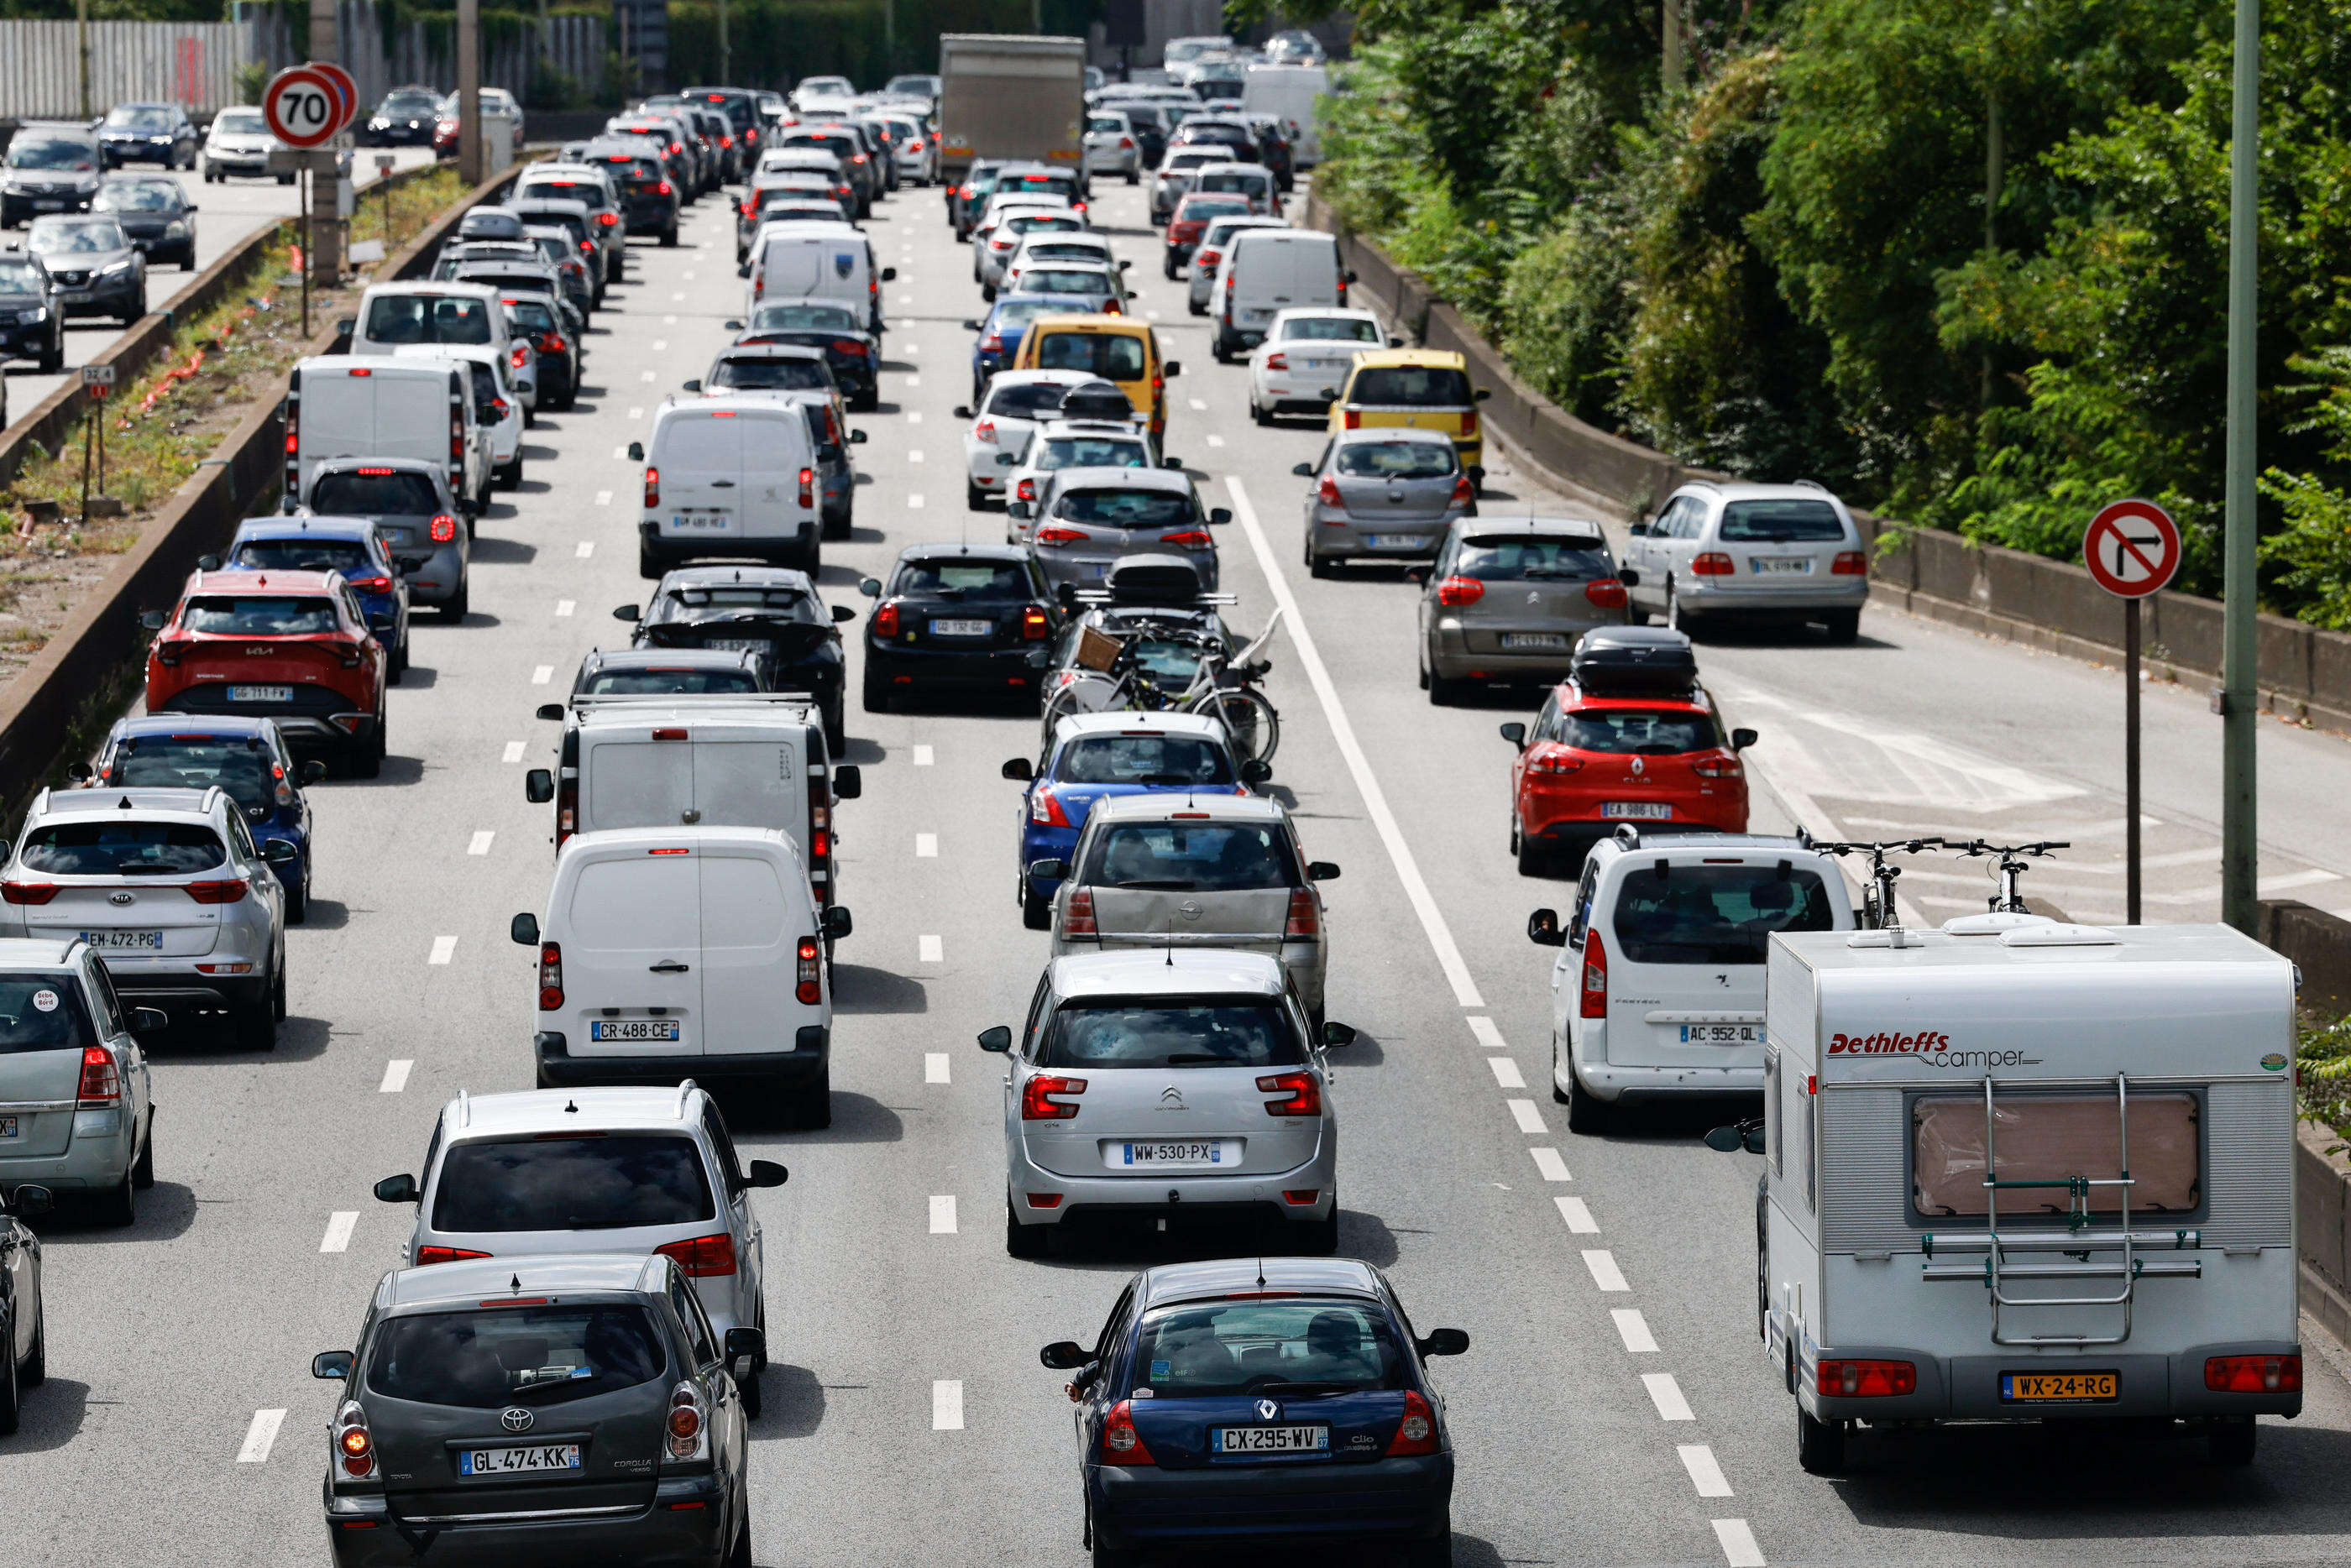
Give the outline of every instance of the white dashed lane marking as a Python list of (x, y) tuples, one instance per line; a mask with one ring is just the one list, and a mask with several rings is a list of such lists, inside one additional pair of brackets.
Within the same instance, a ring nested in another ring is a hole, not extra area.
[(1532, 1099), (1516, 1098), (1507, 1102), (1514, 1120), (1521, 1132), (1531, 1135), (1544, 1135), (1548, 1130)]
[(925, 833), (918, 833), (915, 836), (914, 855), (918, 857), (937, 857), (937, 837), (935, 834)]
[(1220, 448), (1226, 445), (1221, 436), (1212, 433), (1205, 436), (1206, 444), (1212, 448)]
[(576, 601), (571, 599), (561, 599), (557, 602), (554, 614), (558, 618), (569, 618), (574, 615), (576, 610)]
[(1482, 1015), (1468, 1016), (1466, 1022), (1479, 1045), (1489, 1052), (1499, 1053), (1506, 1051), (1508, 1047), (1498, 1027), (1490, 1017)]
[(576, 558), (584, 559), (591, 557), (594, 552), (595, 545), (593, 541), (579, 541), (576, 550)]
[(526, 742), (519, 740), (507, 742), (502, 753), (502, 761), (507, 763), (515, 763), (523, 761), (526, 750)]
[(1612, 1309), (1611, 1315), (1627, 1353), (1646, 1354), (1658, 1352), (1658, 1346), (1640, 1310), (1628, 1309)]
[(1571, 1179), (1570, 1173), (1557, 1149), (1547, 1146), (1531, 1148), (1530, 1152), (1542, 1178), (1548, 1182), (1565, 1182)]
[(943, 961), (943, 947), (942, 939), (936, 935), (925, 934), (918, 937), (918, 961), (925, 963), (938, 963)]
[(547, 685), (551, 680), (554, 667), (541, 664), (534, 669), (530, 683), (534, 685)]
[(601, 490), (596, 493), (593, 504), (599, 506), (605, 506), (611, 504), (612, 493), (610, 490)]
[(388, 1062), (379, 1088), (380, 1093), (399, 1093), (403, 1091), (413, 1065), (413, 1059), (392, 1059)]
[(1203, 412), (1207, 411), (1208, 406), (1207, 402), (1199, 399), (1195, 398), (1187, 400), (1192, 410)]
[(1694, 1414), (1673, 1375), (1665, 1373), (1642, 1374), (1642, 1381), (1661, 1419), (1670, 1422), (1695, 1420)]
[(905, 504), (910, 509), (922, 509), (925, 505), (925, 496), (919, 493), (910, 493), (905, 499)]
[(321, 1253), (340, 1253), (347, 1251), (359, 1216), (357, 1211), (335, 1211), (330, 1215), (319, 1250)]
[(910, 373), (905, 376), (905, 386), (910, 389), (915, 389), (920, 387), (921, 381), (919, 374)]
[[(932, 1401), (932, 1427), (935, 1431), (960, 1430), (964, 1428), (964, 1386), (961, 1380), (934, 1380)], [(283, 1411), (277, 1413), (282, 1418)]]
[(1741, 1518), (1710, 1521), (1729, 1568), (1766, 1568), (1766, 1561), (1746, 1521)]
[(1731, 1497), (1734, 1493), (1708, 1445), (1681, 1445), (1677, 1451), (1699, 1496), (1703, 1498)]
[(950, 1056), (947, 1052), (925, 1053), (925, 1080), (926, 1084), (947, 1084), (951, 1082)]
[(933, 1234), (953, 1234), (957, 1232), (956, 1198), (953, 1195), (932, 1195), (929, 1199), (929, 1231)]
[(1600, 1228), (1582, 1197), (1560, 1196), (1553, 1199), (1563, 1220), (1573, 1234), (1598, 1234)]
[(910, 449), (905, 453), (906, 461), (911, 463), (919, 463), (925, 462), (924, 453), (920, 449)]
[(910, 425), (919, 425), (923, 420), (923, 413), (919, 410), (910, 410), (904, 416), (905, 422)]
[(471, 856), (486, 856), (489, 853), (495, 838), (495, 830), (477, 830), (471, 836), (466, 852)]
[[(643, 419), (643, 407), (632, 407), (628, 411), (628, 418), (632, 422)], [(620, 450), (624, 453), (625, 447)]]
[(1611, 1293), (1629, 1292), (1630, 1286), (1610, 1251), (1603, 1249), (1585, 1249), (1581, 1255), (1599, 1291)]
[(1506, 1089), (1524, 1089), (1527, 1085), (1520, 1070), (1513, 1059), (1506, 1056), (1488, 1057), (1489, 1065), (1499, 1087)]
[(429, 964), (445, 966), (451, 962), (457, 940), (456, 935), (435, 935), (428, 960)]
[(245, 1438), (236, 1457), (238, 1463), (266, 1463), (287, 1411), (283, 1408), (262, 1408), (255, 1412)]
[(935, 755), (934, 747), (929, 744), (917, 744), (913, 747), (913, 766), (934, 766)]

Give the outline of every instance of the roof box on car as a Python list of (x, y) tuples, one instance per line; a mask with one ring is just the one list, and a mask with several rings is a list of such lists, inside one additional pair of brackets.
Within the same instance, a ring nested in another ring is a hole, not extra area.
[(1663, 628), (1625, 627), (1596, 628), (1583, 635), (1571, 661), (1571, 676), (1579, 687), (1593, 695), (1631, 697), (1678, 695), (1690, 691), (1698, 682), (1697, 664), (1689, 639), (1679, 631)]
[(1200, 576), (1190, 562), (1179, 556), (1148, 555), (1131, 557), (1114, 566), (1107, 576), (1109, 600), (1115, 605), (1192, 605), (1202, 597)]
[(1081, 383), (1065, 393), (1058, 416), (1066, 420), (1089, 420), (1133, 421), (1136, 417), (1133, 405), (1123, 391), (1107, 379)]

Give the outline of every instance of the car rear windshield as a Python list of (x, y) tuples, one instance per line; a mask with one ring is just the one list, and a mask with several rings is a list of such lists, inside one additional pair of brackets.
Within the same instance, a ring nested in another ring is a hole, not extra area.
[(37, 294), (43, 291), (45, 279), (41, 268), (28, 258), (0, 258), (0, 292)]
[(997, 192), (1050, 192), (1074, 198), (1076, 187), (1074, 176), (1043, 172), (1032, 173), (1017, 173), (1002, 177), (994, 188)]
[(765, 619), (830, 624), (829, 616), (821, 613), (812, 596), (789, 587), (717, 587), (677, 588), (657, 599), (652, 618), (653, 622), (701, 620), (730, 614), (750, 614)]
[(433, 1227), (455, 1233), (605, 1230), (689, 1224), (714, 1217), (713, 1199), (698, 1147), (691, 1138), (674, 1136), (557, 1136), (460, 1142), (448, 1147), (435, 1184)]
[(1059, 232), (1082, 232), (1083, 223), (1074, 216), (1059, 213), (1019, 213), (1004, 220), (1001, 226), (1003, 232), (1014, 234), (1023, 234), (1032, 232), (1054, 233)]
[(1201, 736), (1150, 732), (1133, 734), (1097, 734), (1079, 737), (1064, 745), (1054, 777), (1068, 783), (1171, 786), (1224, 784), (1234, 782), (1225, 748)]
[(771, 202), (763, 210), (762, 218), (780, 221), (827, 221), (839, 219), (842, 213), (837, 202)]
[(253, 812), (274, 809), (280, 780), (277, 760), (266, 750), (234, 737), (141, 736), (125, 743), (107, 771), (105, 783), (120, 787), (192, 788), (223, 787), (240, 807)]
[(760, 690), (756, 677), (748, 670), (686, 668), (647, 668), (600, 670), (579, 689), (581, 693), (592, 695), (678, 695), (752, 692)]
[(492, 340), (489, 309), (484, 300), (446, 296), (395, 295), (381, 296), (371, 302), (363, 336), (371, 342), (391, 345), (423, 344), (488, 345)]
[(1145, 468), (1150, 466), (1146, 449), (1141, 441), (1098, 437), (1054, 437), (1045, 442), (1042, 450), (1031, 459), (1039, 470), (1047, 472), (1071, 467), (1108, 467)]
[(1071, 304), (1048, 298), (1006, 296), (998, 303), (989, 331), (998, 335), (1017, 335), (1029, 322), (1040, 316), (1070, 313), (1074, 307)]
[(1633, 963), (1727, 964), (1763, 962), (1771, 932), (1832, 929), (1834, 917), (1822, 877), (1813, 870), (1771, 865), (1668, 865), (1662, 869), (1648, 866), (1626, 873), (1617, 893), (1613, 929), (1621, 951)]
[(94, 1038), (78, 986), (70, 973), (0, 973), (0, 1054), (76, 1048), (93, 1043)]
[(323, 597), (270, 596), (204, 596), (188, 600), (180, 621), (184, 630), (202, 633), (251, 636), (295, 636), (334, 633), (340, 627), (333, 600)]
[(1113, 289), (1109, 275), (1104, 271), (1046, 265), (1037, 265), (1024, 270), (1020, 278), (1022, 286), (1044, 293), (1090, 296), (1112, 294)]
[(254, 569), (340, 571), (350, 576), (363, 575), (373, 567), (365, 545), (358, 541), (312, 538), (252, 540), (238, 547), (234, 564)]
[(315, 482), (310, 499), (311, 506), (319, 513), (355, 515), (426, 515), (439, 512), (439, 493), (428, 475), (410, 471), (367, 472), (345, 470), (321, 474)]
[(90, 822), (60, 822), (31, 828), (18, 849), (18, 864), (27, 871), (70, 876), (169, 876), (205, 870), (220, 866), (226, 855), (221, 839), (210, 826), (200, 824), (109, 820)]
[(1720, 730), (1710, 714), (1692, 711), (1654, 711), (1622, 710), (1602, 710), (1562, 714), (1560, 722), (1560, 741), (1582, 751), (1613, 754), (1672, 755), (1716, 748), (1721, 744)]
[(1145, 1314), (1137, 1338), (1134, 1382), (1163, 1398), (1385, 1390), (1402, 1387), (1402, 1358), (1385, 1314), (1367, 1303), (1308, 1300), (1198, 1303), (1164, 1308)]
[(1038, 348), (1037, 369), (1054, 370), (1077, 370), (1115, 382), (1133, 382), (1144, 379), (1146, 373), (1144, 343), (1139, 336), (1118, 332), (1090, 333), (1071, 331), (1043, 334)]
[[(1196, 190), (1206, 192), (1249, 192), (1262, 189), (1264, 176), (1248, 173), (1210, 171), (1200, 175)], [(1186, 200), (1184, 216), (1196, 217), (1246, 210), (1248, 203), (1243, 201), (1229, 203), (1201, 200), (1196, 196)]]
[(1066, 385), (1056, 382), (1018, 382), (998, 386), (991, 394), (985, 411), (991, 416), (1029, 419), (1038, 419), (1058, 411), (1069, 389)]
[(953, 598), (971, 602), (1025, 603), (1035, 597), (1035, 587), (1024, 565), (1017, 562), (950, 558), (907, 561), (902, 565), (891, 591), (894, 595)]
[(1078, 878), (1082, 883), (1137, 890), (1222, 891), (1291, 888), (1298, 882), (1286, 835), (1264, 824), (1227, 822), (1155, 822), (1117, 824), (1101, 834)]
[(1357, 319), (1321, 317), (1309, 317), (1289, 320), (1282, 324), (1281, 340), (1380, 342), (1380, 335), (1376, 323)]
[(1039, 1065), (1056, 1068), (1113, 1068), (1268, 1067), (1301, 1065), (1308, 1059), (1284, 1007), (1273, 999), (1153, 998), (1066, 1003), (1054, 1012), (1040, 1051)]
[(542, 1407), (576, 1402), (649, 1383), (667, 1369), (666, 1351), (643, 1306), (550, 1303), (397, 1316), (382, 1322), (369, 1356), (366, 1384), (374, 1394), (419, 1404), (481, 1409), (514, 1405)]
[(1732, 502), (1726, 506), (1719, 529), (1719, 537), (1725, 542), (1772, 543), (1835, 543), (1844, 539), (1844, 526), (1834, 507), (1823, 501), (1792, 498)]
[(1190, 495), (1164, 490), (1072, 490), (1055, 504), (1056, 517), (1092, 526), (1139, 528), (1173, 526), (1196, 522), (1196, 508)]
[(783, 329), (806, 329), (844, 331), (862, 331), (862, 325), (854, 313), (843, 306), (809, 303), (792, 303), (762, 306), (756, 314), (751, 324), (753, 330)]
[(1347, 400), (1361, 405), (1429, 408), (1457, 408), (1468, 406), (1473, 400), (1466, 376), (1461, 370), (1437, 367), (1387, 367), (1364, 369), (1358, 373)]
[(1433, 479), (1451, 475), (1458, 466), (1450, 441), (1414, 441), (1398, 440), (1343, 444), (1338, 449), (1336, 463), (1339, 473), (1350, 476), (1385, 479)]
[(1614, 569), (1604, 547), (1594, 541), (1543, 536), (1503, 535), (1499, 536), (1471, 536), (1464, 541), (1453, 566), (1453, 575), (1489, 581), (1540, 579), (1583, 581), (1613, 576)]
[(526, 332), (535, 335), (553, 333), (559, 329), (551, 306), (547, 300), (518, 297), (503, 300), (504, 306), (517, 326)]
[(723, 360), (714, 368), (706, 386), (715, 389), (814, 390), (830, 390), (834, 380), (822, 359), (745, 358)]

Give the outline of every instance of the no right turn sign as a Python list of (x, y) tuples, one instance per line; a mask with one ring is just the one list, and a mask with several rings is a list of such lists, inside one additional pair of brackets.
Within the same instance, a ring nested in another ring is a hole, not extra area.
[(2098, 585), (2111, 594), (2126, 598), (2144, 597), (2168, 586), (2180, 565), (2182, 543), (2178, 526), (2161, 507), (2146, 501), (2132, 499), (2109, 504), (2095, 515), (2085, 535), (2085, 565)]

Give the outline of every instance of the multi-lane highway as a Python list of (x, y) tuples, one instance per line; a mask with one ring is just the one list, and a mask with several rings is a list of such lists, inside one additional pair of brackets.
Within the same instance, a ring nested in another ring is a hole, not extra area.
[[(1288, 611), (1268, 687), (1285, 721), (1275, 780), (1313, 857), (1333, 860), (1331, 1014), (1363, 1032), (1337, 1060), (1344, 1251), (1386, 1269), (1418, 1323), (1466, 1327), (1470, 1353), (1436, 1366), (1460, 1462), (1453, 1511), (1458, 1563), (2337, 1563), (2351, 1560), (2351, 1392), (2306, 1324), (2314, 1361), (2304, 1416), (2268, 1427), (2251, 1470), (2213, 1469), (2197, 1442), (1980, 1428), (1857, 1443), (1857, 1474), (1827, 1481), (1798, 1469), (1791, 1400), (1754, 1345), (1753, 1158), (1708, 1152), (1705, 1111), (1647, 1117), (1604, 1139), (1572, 1137), (1547, 1091), (1549, 961), (1522, 936), (1527, 909), (1569, 889), (1520, 879), (1506, 848), (1508, 746), (1493, 732), (1521, 703), (1434, 710), (1414, 684), (1413, 591), (1390, 574), (1311, 579), (1297, 559), (1298, 462), (1319, 448), (1311, 429), (1259, 430), (1158, 262), (1138, 193), (1105, 184), (1097, 205), (1183, 370), (1166, 441), (1235, 517), (1220, 541), (1238, 627)], [(413, 1212), (371, 1199), (375, 1178), (416, 1168), (438, 1106), (457, 1093), (530, 1085), (531, 962), (506, 936), (512, 912), (539, 908), (552, 860), (547, 808), (525, 802), (523, 770), (547, 762), (557, 727), (533, 719), (590, 647), (626, 640), (609, 608), (644, 597), (632, 549), (640, 471), (624, 455), (663, 395), (702, 372), (740, 306), (727, 212), (704, 202), (675, 251), (642, 246), (593, 330), (586, 394), (529, 434), (526, 483), (483, 518), (467, 623), (420, 626), (380, 780), (323, 785), (314, 912), (288, 939), (292, 1014), (275, 1055), (245, 1057), (189, 1037), (159, 1051), (155, 1185), (131, 1230), (47, 1228), (48, 1378), (0, 1451), (0, 1509), (14, 1562), (269, 1565), (320, 1560), (318, 1496), (334, 1387), (308, 1377), (311, 1352), (351, 1345), (371, 1284), (395, 1260)], [(851, 711), (847, 760), (863, 764), (866, 794), (840, 811), (840, 884), (857, 931), (840, 946), (833, 1126), (788, 1134), (736, 1113), (744, 1151), (787, 1163), (789, 1185), (756, 1195), (767, 1229), (770, 1366), (752, 1448), (757, 1560), (766, 1564), (1055, 1564), (1083, 1560), (1069, 1403), (1035, 1353), (1049, 1339), (1092, 1339), (1124, 1276), (1159, 1251), (1013, 1261), (1000, 1241), (1002, 1067), (972, 1037), (1023, 1008), (1047, 950), (1012, 901), (1017, 786), (998, 770), (1035, 745), (1025, 716)], [(2087, 916), (2118, 912), (2116, 681), (2110, 674), (1874, 610), (1853, 649), (1758, 636), (1703, 643), (1702, 666), (1738, 721), (1763, 731), (1757, 826), (2074, 837), (2088, 851), (2034, 873), (2027, 887)], [(964, 510), (956, 405), (968, 394), (969, 265), (927, 191), (901, 192), (872, 219), (893, 324), (851, 542), (826, 548), (825, 594), (863, 612), (853, 585), (912, 541), (1000, 538), (1003, 516)], [(2210, 917), (2218, 723), (2187, 693), (2151, 696), (2147, 806), (2158, 919)], [(2332, 833), (2351, 759), (2340, 740), (2278, 728), (2264, 736), (2271, 878), (2351, 905), (2351, 854)], [(1943, 867), (1907, 884), (1930, 914), (1979, 907), (1974, 868)], [(1577, 510), (1500, 462), (1487, 512)]]

